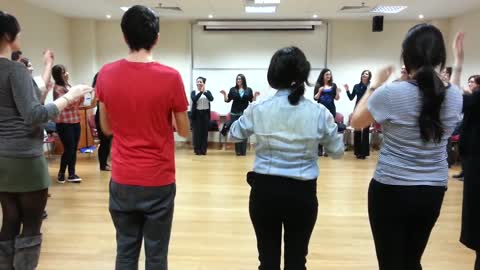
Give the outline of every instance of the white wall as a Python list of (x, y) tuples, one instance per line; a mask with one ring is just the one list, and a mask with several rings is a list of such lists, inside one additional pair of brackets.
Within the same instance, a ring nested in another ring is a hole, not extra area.
[[(173, 67), (179, 71), (184, 81), (186, 92), (190, 94), (191, 76), (190, 28), (189, 22), (184, 21), (160, 22), (160, 38), (159, 43), (154, 50), (154, 58), (161, 63)], [(97, 69), (99, 70), (104, 64), (124, 58), (128, 53), (129, 49), (125, 43), (121, 30), (119, 21), (96, 21), (96, 49)]]
[(452, 55), (450, 48), (452, 43), (455, 36), (458, 31), (463, 31), (466, 33), (465, 42), (465, 61), (462, 74), (461, 86), (467, 87), (467, 83), (468, 77), (472, 75), (476, 75), (480, 74), (480, 41), (479, 26), (480, 10), (477, 10), (468, 14), (451, 19), (450, 27), (449, 40), (448, 45), (450, 56)]
[(52, 49), (55, 54), (55, 62), (71, 66), (72, 64), (69, 29), (70, 20), (62, 16), (45, 9), (39, 8), (21, 0), (0, 0), (0, 10), (8, 12), (16, 17), (21, 26), (21, 34), (20, 38), (21, 44), (21, 48), (25, 56), (31, 59), (35, 70), (34, 75), (40, 75), (43, 70), (42, 52), (47, 48)]

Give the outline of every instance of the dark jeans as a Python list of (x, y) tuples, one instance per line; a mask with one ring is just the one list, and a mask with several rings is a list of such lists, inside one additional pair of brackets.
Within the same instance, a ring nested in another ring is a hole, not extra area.
[(380, 270), (422, 270), (421, 258), (426, 247), (431, 232), (439, 215), (446, 188), (445, 187), (423, 186), (395, 186), (382, 184), (372, 179), (369, 187), (368, 200), (368, 207), (370, 223), (375, 245)]
[(80, 137), (81, 128), (80, 123), (70, 124), (61, 123), (57, 123), (56, 126), (57, 132), (64, 147), (64, 151), (61, 158), (61, 162), (60, 167), (59, 174), (64, 174), (68, 165), (68, 171), (69, 175), (75, 175), (75, 170), (77, 155), (77, 150)]
[(303, 181), (277, 176), (265, 175), (249, 172), (247, 175), (247, 180), (251, 187), (249, 206), (250, 217), (256, 234), (260, 265), (258, 270), (280, 270), (281, 260), (282, 226), (284, 231), (284, 270), (302, 270), (306, 269), (306, 257), (308, 253), (308, 247), (310, 238), (315, 225), (318, 212), (318, 203), (316, 193), (316, 180)]
[(146, 261), (145, 270), (168, 270), (168, 251), (174, 208), (174, 200), (176, 192), (176, 184), (159, 187), (147, 187), (123, 185), (116, 183), (112, 180), (110, 183), (110, 193), (109, 210), (116, 230), (117, 248), (116, 264), (115, 270), (137, 270), (142, 241), (144, 239)]
[(480, 251), (476, 251), (476, 259), (475, 263), (474, 270), (480, 270)]
[(206, 154), (208, 145), (208, 132), (210, 116), (210, 110), (196, 110), (194, 119), (192, 120), (193, 128), (193, 140), (194, 150), (195, 154)]
[(354, 153), (356, 156), (363, 157), (369, 156), (370, 152), (370, 148), (369, 137), (370, 133), (369, 131), (369, 127), (358, 131), (356, 130), (354, 133)]
[[(249, 140), (245, 140), (239, 143), (235, 143), (235, 151), (237, 155), (242, 155), (242, 156), (246, 155), (247, 147), (247, 141)], [(231, 117), (232, 123), (239, 119), (242, 116), (240, 115), (231, 115)]]
[[(108, 162), (108, 158), (111, 152), (112, 136), (106, 136), (102, 131), (100, 128), (97, 128), (98, 137), (100, 141), (100, 143), (98, 151), (99, 164), (101, 169), (105, 168), (107, 166)], [(97, 127), (101, 127), (98, 124)]]

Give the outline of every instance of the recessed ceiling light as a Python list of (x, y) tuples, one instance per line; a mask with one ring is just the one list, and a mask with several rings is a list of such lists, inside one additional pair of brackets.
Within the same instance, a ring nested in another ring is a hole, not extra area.
[(319, 15), (315, 14), (311, 17), (316, 18), (318, 18), (318, 16)]
[(111, 19), (112, 16), (109, 14), (107, 14), (106, 17), (107, 19)]
[(125, 12), (131, 7), (129, 7), (123, 6), (119, 8)]
[(276, 6), (246, 6), (245, 8), (245, 12), (248, 13), (275, 13), (276, 11)]
[(280, 4), (280, 0), (255, 0), (255, 4)]
[(393, 14), (399, 13), (407, 8), (407, 6), (377, 6), (370, 10), (370, 12), (374, 13), (378, 13)]
[(424, 19), (424, 15), (422, 14), (420, 14), (419, 17), (419, 19)]
[(209, 13), (208, 18), (212, 19), (214, 17), (211, 13), (210, 15)]

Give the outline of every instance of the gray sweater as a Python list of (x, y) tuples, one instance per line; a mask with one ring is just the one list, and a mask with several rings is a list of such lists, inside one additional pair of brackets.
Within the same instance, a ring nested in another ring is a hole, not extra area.
[(43, 132), (44, 124), (49, 120), (55, 119), (58, 115), (59, 111), (55, 104), (51, 103), (44, 106), (39, 101), (40, 93), (39, 89), (34, 87), (31, 76), (25, 66), (20, 63), (14, 62), (4, 58), (0, 58), (0, 156), (4, 157), (21, 158), (37, 157), (43, 155)]

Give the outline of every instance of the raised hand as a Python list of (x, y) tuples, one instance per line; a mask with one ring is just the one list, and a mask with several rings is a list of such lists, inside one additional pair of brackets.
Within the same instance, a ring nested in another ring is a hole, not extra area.
[(457, 33), (454, 40), (453, 47), (453, 52), (455, 60), (457, 64), (463, 64), (464, 58), (464, 43), (465, 33), (463, 32), (457, 32)]
[(256, 91), (254, 94), (255, 97), (258, 97), (260, 94), (260, 92)]
[(53, 66), (54, 60), (54, 52), (48, 49), (43, 52), (43, 61), (44, 65), (46, 65)]
[(83, 96), (88, 93), (92, 92), (93, 90), (93, 88), (87, 85), (80, 84), (73, 87), (68, 91), (67, 95), (69, 95), (72, 100), (76, 99)]
[(225, 90), (221, 90), (220, 93), (225, 96), (226, 96), (226, 91)]
[(347, 92), (350, 92), (349, 87), (349, 85), (348, 84), (344, 84), (344, 87)]
[(371, 88), (375, 89), (378, 88), (385, 83), (394, 71), (394, 67), (392, 66), (387, 66), (374, 73), (370, 87)]

